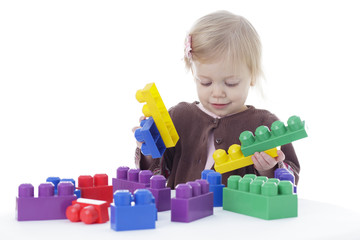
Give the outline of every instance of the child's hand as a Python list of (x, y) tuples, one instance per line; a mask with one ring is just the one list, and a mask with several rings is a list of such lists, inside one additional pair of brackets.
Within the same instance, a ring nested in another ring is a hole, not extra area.
[(256, 152), (251, 158), (254, 163), (254, 166), (257, 171), (263, 176), (273, 177), (274, 173), (273, 174), (273, 169), (277, 163), (285, 160), (285, 154), (280, 150), (277, 151), (278, 157), (273, 158), (264, 152)]
[[(135, 134), (136, 129), (142, 128), (140, 126), (136, 126), (132, 128), (132, 132)], [(142, 144), (144, 143), (142, 142), (136, 141), (137, 147), (141, 149)], [(139, 120), (139, 122), (140, 122), (145, 119), (147, 118), (145, 116), (141, 116)]]

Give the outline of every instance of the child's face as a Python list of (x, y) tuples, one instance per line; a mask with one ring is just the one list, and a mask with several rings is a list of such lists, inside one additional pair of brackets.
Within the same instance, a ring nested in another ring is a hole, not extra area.
[(247, 98), (249, 89), (252, 84), (251, 79), (251, 75), (246, 65), (242, 64), (238, 70), (239, 74), (235, 75), (234, 74), (231, 67), (223, 61), (219, 61), (214, 63), (205, 64), (195, 61), (193, 64), (193, 74), (195, 78), (199, 100), (206, 109), (215, 114), (222, 117), (240, 112), (246, 110), (245, 102)]

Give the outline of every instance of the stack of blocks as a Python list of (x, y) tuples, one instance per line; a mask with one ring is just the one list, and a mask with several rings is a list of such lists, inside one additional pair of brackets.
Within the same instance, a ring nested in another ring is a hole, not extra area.
[(151, 229), (155, 228), (155, 222), (157, 219), (157, 210), (154, 201), (154, 197), (148, 189), (137, 189), (133, 195), (127, 190), (119, 190), (114, 193), (114, 202), (111, 206), (111, 216), (110, 220), (111, 224), (111, 228), (116, 231), (132, 230), (143, 229)]
[(33, 185), (29, 184), (21, 184), (19, 187), (19, 191), (18, 196), (16, 199), (16, 209), (17, 211), (16, 216), (18, 221), (40, 220), (66, 219), (66, 208), (71, 205), (72, 201), (76, 200), (76, 195), (74, 195), (74, 185), (70, 182), (60, 182), (58, 185), (58, 193), (56, 196), (54, 193), (55, 188), (52, 183), (48, 182), (39, 185), (38, 192), (38, 198), (34, 198), (34, 189)]
[(222, 183), (222, 177), (220, 173), (216, 172), (213, 170), (204, 170), (201, 175), (201, 179), (207, 180), (209, 184), (209, 191), (213, 193), (214, 197), (214, 202), (213, 200), (214, 207), (221, 207), (223, 204), (223, 188), (225, 187)]
[(168, 112), (154, 83), (150, 83), (145, 86), (144, 89), (138, 90), (136, 93), (136, 99), (141, 103), (145, 102), (148, 103), (144, 105), (142, 110), (144, 115), (147, 117), (153, 117), (157, 128), (161, 136), (166, 148), (174, 147), (176, 144), (179, 138), (178, 134)]
[[(228, 150), (228, 155), (225, 150), (221, 149), (217, 149), (213, 154), (213, 156), (215, 163), (214, 167), (217, 172), (222, 173), (228, 172), (237, 169), (245, 167), (253, 164), (252, 158), (251, 160), (252, 155), (245, 157), (241, 150), (241, 146), (237, 144), (234, 144), (230, 146)], [(277, 151), (276, 147), (271, 149), (265, 151), (265, 154), (266, 153), (272, 157), (277, 157)]]
[(293, 184), (289, 181), (283, 181), (273, 178), (269, 179), (263, 176), (257, 177), (253, 174), (247, 174), (242, 178), (236, 175), (230, 176), (228, 179), (227, 186), (223, 191), (223, 209), (234, 212), (267, 220), (293, 217), (297, 217), (297, 195), (293, 193)]
[(193, 182), (189, 182), (185, 184), (178, 184), (176, 187), (176, 197), (171, 199), (171, 221), (178, 222), (191, 222), (196, 220), (202, 218), (213, 215), (213, 193), (209, 191), (209, 183), (205, 180), (197, 180)]
[(108, 203), (105, 201), (90, 199), (80, 198), (75, 201), (73, 201), (71, 206), (69, 206), (66, 210), (66, 217), (72, 222), (79, 222), (81, 221), (85, 223), (85, 224), (102, 223), (109, 221), (108, 207)]
[(137, 169), (131, 169), (127, 167), (119, 167), (117, 170), (117, 178), (113, 178), (113, 191), (122, 190), (129, 190), (132, 194), (138, 189), (149, 189), (155, 198), (156, 207), (159, 212), (164, 211), (170, 210), (171, 189), (165, 186), (166, 185), (166, 181), (165, 177), (161, 175), (157, 175), (153, 176), (152, 172), (148, 170), (143, 170), (141, 171)]
[(257, 152), (261, 152), (275, 147), (284, 145), (303, 138), (307, 137), (307, 134), (305, 130), (305, 122), (301, 121), (300, 117), (296, 116), (292, 116), (287, 120), (288, 126), (286, 127), (282, 121), (276, 121), (272, 124), (270, 132), (268, 127), (264, 126), (258, 127), (255, 132), (255, 137), (251, 131), (245, 131), (241, 133), (239, 139), (241, 143), (241, 149), (244, 156), (249, 156)]
[(91, 199), (107, 201), (109, 206), (113, 199), (113, 187), (108, 185), (108, 176), (105, 174), (95, 174), (94, 177), (93, 177), (89, 175), (82, 175), (78, 177), (78, 188), (81, 192), (81, 194), (82, 198), (86, 198)]

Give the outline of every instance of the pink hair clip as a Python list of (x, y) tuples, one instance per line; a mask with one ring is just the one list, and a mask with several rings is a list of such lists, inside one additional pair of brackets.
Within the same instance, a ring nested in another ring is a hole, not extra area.
[(192, 56), (191, 52), (192, 48), (191, 47), (192, 43), (192, 39), (191, 35), (188, 35), (186, 39), (185, 46), (185, 55), (187, 59), (191, 60)]

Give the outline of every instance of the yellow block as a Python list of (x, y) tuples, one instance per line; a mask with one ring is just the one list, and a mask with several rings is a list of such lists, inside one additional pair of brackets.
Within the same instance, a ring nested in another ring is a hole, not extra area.
[[(237, 144), (234, 144), (230, 146), (228, 150), (228, 155), (225, 150), (221, 149), (216, 150), (213, 155), (213, 156), (215, 163), (214, 167), (216, 171), (222, 174), (223, 173), (248, 166), (253, 164), (253, 162), (251, 158), (253, 155), (252, 155), (245, 157), (242, 152), (241, 150), (241, 146)], [(263, 151), (272, 157), (277, 157), (277, 148), (273, 148), (265, 151)]]
[(136, 98), (140, 103), (144, 102), (148, 103), (143, 106), (142, 112), (143, 111), (144, 116), (148, 117), (152, 116), (157, 127), (159, 131), (164, 143), (167, 148), (175, 146), (179, 138), (178, 134), (168, 112), (154, 83), (148, 83), (144, 89), (138, 90), (136, 94)]

